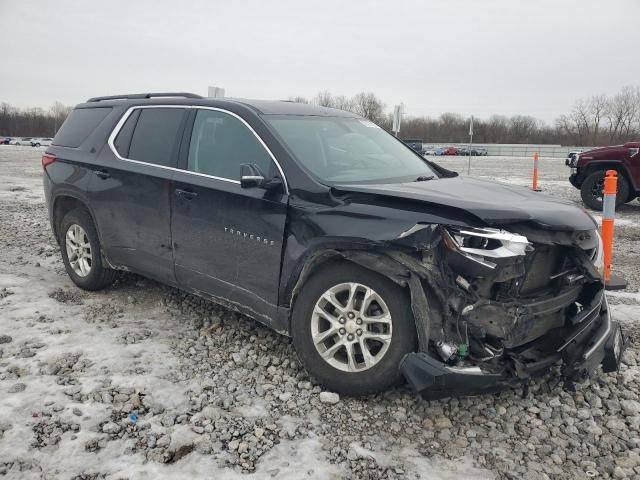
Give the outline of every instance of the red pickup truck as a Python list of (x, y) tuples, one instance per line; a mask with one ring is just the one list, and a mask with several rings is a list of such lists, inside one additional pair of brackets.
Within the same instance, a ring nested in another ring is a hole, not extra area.
[(573, 186), (580, 189), (582, 199), (586, 206), (595, 210), (602, 210), (603, 184), (606, 170), (616, 170), (618, 174), (618, 191), (616, 201), (616, 206), (629, 202), (640, 195), (640, 142), (629, 142), (622, 145), (611, 146), (584, 151), (569, 158), (565, 162), (571, 169), (570, 181)]

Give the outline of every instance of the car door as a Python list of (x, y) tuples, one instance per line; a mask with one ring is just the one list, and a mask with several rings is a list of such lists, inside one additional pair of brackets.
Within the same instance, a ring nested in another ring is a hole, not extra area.
[(176, 167), (180, 141), (185, 124), (188, 108), (148, 106), (131, 108), (121, 120), (110, 137), (107, 148), (103, 149), (90, 181), (88, 191), (89, 200), (95, 217), (103, 247), (110, 262), (170, 284), (175, 283), (170, 222), (171, 179)]
[(212, 108), (195, 108), (184, 141), (183, 170), (175, 173), (172, 215), (172, 230), (176, 276), (178, 283), (191, 289), (205, 292), (223, 301), (242, 306), (260, 320), (270, 323), (276, 310), (282, 248), (288, 199), (284, 183), (275, 189), (241, 188), (240, 174), (241, 164), (256, 164), (267, 178), (281, 177), (273, 156), (256, 134), (242, 118), (230, 112)]

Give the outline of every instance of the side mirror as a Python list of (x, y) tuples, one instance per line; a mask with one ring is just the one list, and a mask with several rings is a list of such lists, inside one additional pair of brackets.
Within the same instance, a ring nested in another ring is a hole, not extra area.
[(258, 166), (254, 164), (242, 164), (241, 167), (240, 183), (242, 188), (263, 188), (264, 190), (271, 191), (281, 188), (282, 184), (280, 177), (276, 176), (268, 180), (266, 180), (264, 175)]
[(241, 167), (240, 183), (242, 188), (262, 187), (265, 182), (264, 176), (258, 167), (254, 164), (242, 164)]

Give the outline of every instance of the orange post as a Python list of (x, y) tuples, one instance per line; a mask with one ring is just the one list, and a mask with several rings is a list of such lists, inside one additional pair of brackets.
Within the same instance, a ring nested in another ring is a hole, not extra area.
[(534, 157), (533, 179), (532, 190), (535, 191), (539, 191), (538, 185), (538, 172), (539, 156), (538, 152), (534, 152)]
[(605, 284), (609, 282), (611, 278), (611, 265), (613, 246), (614, 228), (615, 208), (617, 188), (617, 172), (614, 170), (608, 170), (604, 179), (603, 200), (603, 213), (602, 218), (601, 233), (603, 245), (604, 269), (604, 278)]

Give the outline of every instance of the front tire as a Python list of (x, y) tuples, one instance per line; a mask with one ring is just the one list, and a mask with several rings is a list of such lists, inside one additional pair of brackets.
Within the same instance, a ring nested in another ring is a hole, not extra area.
[(87, 210), (80, 208), (76, 208), (65, 215), (60, 223), (59, 234), (59, 241), (64, 265), (67, 272), (72, 281), (79, 287), (85, 290), (93, 291), (102, 289), (112, 284), (118, 274), (104, 265), (98, 235), (93, 220)]
[(417, 348), (417, 335), (408, 295), (398, 286), (383, 276), (347, 262), (339, 264), (335, 263), (323, 268), (313, 275), (303, 287), (294, 305), (292, 327), (293, 341), (299, 358), (307, 371), (330, 390), (347, 395), (364, 395), (383, 391), (400, 382), (402, 378), (399, 365), (403, 357)]
[[(581, 186), (581, 198), (586, 206), (594, 210), (601, 211), (603, 206), (603, 191), (605, 171), (598, 171), (589, 175), (584, 181)], [(616, 201), (616, 207), (626, 203), (630, 194), (629, 184), (623, 174), (618, 173), (618, 179)]]

